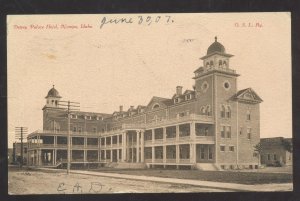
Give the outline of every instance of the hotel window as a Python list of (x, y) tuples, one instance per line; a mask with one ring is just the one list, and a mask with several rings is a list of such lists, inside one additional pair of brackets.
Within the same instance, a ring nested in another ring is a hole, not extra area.
[(201, 114), (204, 115), (206, 114), (206, 111), (204, 106), (202, 106), (201, 109)]
[(207, 116), (211, 116), (211, 109), (209, 104), (206, 108), (207, 114)]
[(220, 151), (223, 152), (225, 151), (225, 146), (223, 145), (220, 146)]
[(191, 94), (187, 94), (189, 95), (186, 95), (186, 100), (190, 100), (191, 98)]
[(277, 160), (277, 156), (278, 155), (274, 154), (274, 160)]
[(251, 120), (251, 114), (249, 110), (247, 110), (247, 120)]
[(97, 132), (97, 128), (95, 127), (93, 127), (93, 132), (96, 133)]
[(77, 130), (78, 129), (74, 126), (73, 128), (73, 132), (76, 132)]
[(213, 159), (213, 154), (212, 147), (208, 147), (208, 158), (209, 160)]
[(229, 126), (225, 128), (227, 129), (226, 130), (227, 138), (231, 138), (231, 127)]
[(234, 146), (229, 146), (229, 151), (234, 152)]
[(242, 135), (243, 129), (243, 127), (240, 127), (240, 129), (239, 134)]
[(268, 161), (272, 160), (271, 159), (270, 154), (268, 154), (267, 157)]
[(223, 104), (221, 107), (221, 118), (225, 118), (225, 108)]
[(200, 149), (200, 157), (201, 159), (205, 159), (205, 151), (203, 145)]
[(207, 136), (208, 136), (208, 127), (206, 127), (204, 131), (204, 135)]
[(81, 133), (82, 132), (82, 128), (80, 127), (78, 127), (78, 132)]
[(247, 138), (250, 139), (251, 139), (251, 128), (247, 128)]
[(221, 138), (225, 138), (225, 126), (221, 126)]
[(230, 106), (227, 106), (226, 116), (227, 118), (231, 118), (231, 110)]
[(181, 117), (185, 116), (185, 113), (183, 112), (181, 113), (179, 113), (179, 117)]
[(71, 118), (73, 119), (77, 119), (77, 115), (71, 114)]
[(86, 116), (87, 121), (88, 120), (91, 120), (93, 118), (90, 116)]

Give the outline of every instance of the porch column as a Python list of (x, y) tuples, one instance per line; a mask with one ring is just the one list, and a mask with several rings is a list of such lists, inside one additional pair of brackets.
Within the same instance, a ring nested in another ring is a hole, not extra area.
[(166, 127), (163, 127), (163, 141), (165, 144), (166, 140)]
[(43, 150), (39, 149), (39, 166), (43, 165), (42, 164), (42, 151)]
[[(113, 149), (111, 149), (110, 152), (110, 162), (113, 162)], [(112, 144), (112, 143), (111, 142), (111, 144)]]
[(176, 125), (176, 140), (178, 143), (179, 139), (179, 125)]
[(141, 161), (143, 164), (144, 160), (144, 131), (141, 131)]
[(114, 146), (113, 145), (113, 136), (111, 136), (111, 140), (110, 147)]
[(54, 136), (54, 147), (57, 147), (57, 136)]
[(97, 159), (99, 163), (100, 161), (100, 159), (101, 151), (102, 150), (98, 149), (98, 154)]
[(150, 129), (152, 130), (152, 144), (156, 143), (155, 142), (155, 133), (154, 129)]
[(180, 159), (179, 156), (180, 158), (179, 149), (179, 145), (176, 145), (176, 164), (179, 164), (180, 160)]
[(52, 164), (54, 167), (55, 163), (54, 158), (54, 154), (55, 150), (53, 148), (52, 153)]
[(196, 158), (195, 154), (196, 154), (195, 148), (195, 144), (191, 143), (190, 146), (190, 163), (194, 164), (195, 162), (196, 164)]
[(191, 122), (190, 125), (190, 137), (192, 141), (194, 141), (196, 136), (195, 133), (195, 122)]
[(155, 161), (155, 150), (153, 145), (152, 147), (152, 163), (156, 162)]
[(119, 148), (119, 133), (117, 136), (117, 145)]
[(84, 162), (88, 161), (87, 160), (87, 151), (88, 150), (84, 149)]
[(57, 164), (57, 149), (55, 149), (55, 156), (54, 154), (55, 158), (55, 164)]
[(166, 163), (166, 145), (164, 145), (163, 148), (163, 163)]
[(126, 132), (125, 132), (123, 133), (122, 134), (122, 161), (125, 162), (126, 158), (126, 140), (127, 142), (126, 137)]
[(117, 162), (119, 162), (119, 149), (117, 149)]
[(140, 161), (139, 153), (140, 151), (139, 152), (140, 142), (140, 131), (137, 130), (136, 133), (136, 162), (139, 163)]

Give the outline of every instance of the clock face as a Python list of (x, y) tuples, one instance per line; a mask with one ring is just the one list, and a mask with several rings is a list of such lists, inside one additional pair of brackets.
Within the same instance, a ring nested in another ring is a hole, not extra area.
[(203, 91), (205, 93), (209, 87), (209, 84), (205, 81), (204, 81), (201, 86), (202, 93)]

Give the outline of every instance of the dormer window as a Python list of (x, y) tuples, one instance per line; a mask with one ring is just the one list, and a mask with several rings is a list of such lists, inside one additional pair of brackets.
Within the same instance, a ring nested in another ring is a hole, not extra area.
[(86, 116), (87, 121), (88, 120), (92, 120), (92, 117), (90, 116)]
[(99, 120), (103, 120), (103, 117), (101, 117), (97, 116), (96, 119)]
[(191, 98), (191, 94), (187, 94), (186, 96), (186, 100), (190, 100)]
[(179, 103), (179, 98), (175, 98), (174, 101), (174, 103)]
[(77, 115), (71, 114), (71, 119), (77, 119)]

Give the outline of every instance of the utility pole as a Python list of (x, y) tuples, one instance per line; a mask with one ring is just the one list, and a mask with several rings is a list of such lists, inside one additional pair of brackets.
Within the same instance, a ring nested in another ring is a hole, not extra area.
[(64, 107), (62, 108), (66, 108), (67, 112), (68, 124), (68, 135), (67, 140), (68, 138), (67, 149), (67, 174), (71, 173), (70, 172), (71, 162), (71, 137), (70, 124), (71, 112), (74, 111), (79, 111), (79, 104), (81, 104), (77, 102), (65, 101), (59, 101), (58, 105)]
[[(28, 128), (26, 127), (15, 127), (15, 137), (18, 138), (16, 139), (21, 141), (21, 157), (20, 166), (22, 169), (23, 165), (23, 140), (25, 137), (28, 138), (26, 137), (28, 130)], [(17, 148), (16, 145), (18, 144), (15, 144), (15, 149)]]

